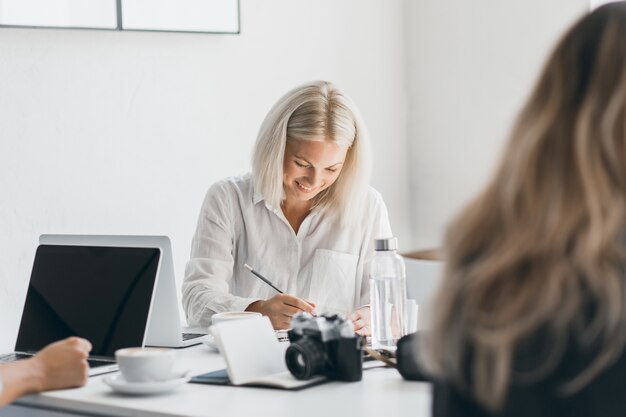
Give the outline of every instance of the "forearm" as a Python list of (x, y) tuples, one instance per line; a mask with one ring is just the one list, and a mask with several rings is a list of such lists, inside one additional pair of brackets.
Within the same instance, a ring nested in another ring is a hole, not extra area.
[(28, 359), (0, 366), (0, 377), (3, 387), (0, 393), (0, 407), (12, 402), (23, 395), (40, 391), (43, 379), (39, 368), (34, 359)]
[(213, 313), (220, 312), (219, 305), (227, 301), (229, 288), (226, 278), (231, 274), (232, 266), (229, 267), (230, 262), (226, 263), (210, 259), (196, 257), (192, 257), (186, 266), (185, 277), (182, 287), (182, 302), (185, 312), (188, 324), (192, 326), (206, 326), (210, 325), (210, 318)]
[(229, 293), (227, 289), (217, 288), (206, 282), (183, 283), (183, 302), (187, 319), (189, 325), (194, 326), (201, 326), (205, 327), (211, 325), (211, 316), (216, 313), (231, 311), (245, 311), (248, 306), (259, 300), (259, 298), (249, 298), (236, 296)]

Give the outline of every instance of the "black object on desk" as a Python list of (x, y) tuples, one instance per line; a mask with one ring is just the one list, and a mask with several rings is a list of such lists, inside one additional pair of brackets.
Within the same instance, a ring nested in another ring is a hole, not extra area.
[(191, 378), (190, 383), (195, 383), (217, 385), (231, 385), (230, 379), (226, 368), (196, 376)]
[(324, 378), (320, 378), (312, 379), (306, 382), (300, 381), (297, 386), (290, 387), (279, 384), (273, 384), (269, 381), (262, 383), (250, 383), (242, 385), (233, 385), (231, 382), (226, 368), (192, 377), (189, 383), (206, 384), (212, 385), (233, 386), (279, 389), (295, 391), (329, 382), (331, 380)]
[(407, 380), (427, 382), (431, 382), (432, 378), (427, 374), (419, 362), (420, 339), (422, 336), (421, 332), (417, 332), (402, 337), (398, 340), (396, 354), (397, 368), (402, 377)]

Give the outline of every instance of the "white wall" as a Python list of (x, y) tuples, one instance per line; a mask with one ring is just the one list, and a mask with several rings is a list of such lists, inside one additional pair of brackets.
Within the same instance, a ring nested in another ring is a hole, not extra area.
[(548, 52), (566, 27), (589, 8), (588, 0), (537, 0), (515, 1), (487, 0), (425, 0), (415, 1), (407, 0), (406, 24), (408, 29), (409, 115), (409, 152), (411, 156), (411, 211), (414, 221), (414, 246), (419, 247), (439, 246), (447, 221), (483, 186), (495, 167), (512, 121), (533, 85)]
[(246, 172), (249, 167), (249, 155), (260, 121), (278, 97), (291, 88), (310, 79), (331, 79), (347, 92), (360, 107), (373, 138), (376, 158), (373, 182), (386, 199), (395, 231), (406, 248), (411, 239), (406, 154), (406, 75), (402, 0), (327, 0), (305, 1), (283, 0), (241, 0), (242, 35), (223, 35), (20, 29), (0, 28), (0, 352), (13, 347), (38, 236), (43, 233), (167, 234), (173, 239), (176, 274), (180, 284), (201, 202), (208, 185), (221, 178)]
[(306, 80), (323, 78), (334, 81), (356, 100), (372, 133), (375, 156), (374, 186), (383, 193), (389, 208), (392, 225), (403, 249), (439, 245), (445, 223), (483, 184), (494, 165), (511, 122), (535, 78), (547, 51), (564, 28), (588, 7), (586, 0), (469, 1), (461, 0), (241, 0), (242, 32), (241, 36), (159, 33), (10, 29), (0, 29), (0, 321), (0, 351), (12, 348), (39, 233), (167, 234), (173, 239), (176, 273), (180, 284), (201, 200), (207, 187), (220, 178), (248, 171), (250, 150), (259, 124), (273, 102), (288, 89)]

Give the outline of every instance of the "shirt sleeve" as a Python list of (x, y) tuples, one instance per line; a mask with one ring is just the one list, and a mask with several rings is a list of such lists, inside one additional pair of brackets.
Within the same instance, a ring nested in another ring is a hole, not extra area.
[(210, 188), (204, 200), (198, 220), (196, 231), (193, 238), (190, 259), (186, 265), (184, 281), (182, 287), (182, 301), (189, 326), (210, 326), (212, 314), (228, 311), (243, 311), (249, 304), (260, 299), (239, 297), (231, 294), (229, 289), (233, 276), (235, 233), (235, 206), (239, 204), (236, 193), (227, 186), (226, 182), (220, 182)]
[(370, 299), (370, 290), (367, 266), (374, 254), (374, 239), (390, 237), (393, 236), (386, 206), (380, 193), (371, 188), (372, 197), (367, 214), (370, 226), (364, 236), (361, 272), (362, 277), (360, 297), (360, 306), (364, 306), (369, 305)]

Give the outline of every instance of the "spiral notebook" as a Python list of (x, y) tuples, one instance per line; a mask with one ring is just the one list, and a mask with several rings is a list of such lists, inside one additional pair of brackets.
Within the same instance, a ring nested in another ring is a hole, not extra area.
[(285, 360), (285, 353), (288, 343), (278, 341), (268, 317), (259, 317), (250, 319), (224, 322), (211, 326), (210, 330), (226, 363), (227, 368), (200, 375), (192, 378), (190, 382), (207, 384), (264, 387), (291, 390), (296, 390), (326, 382), (327, 378), (323, 376), (317, 376), (307, 380), (298, 380), (288, 371)]

